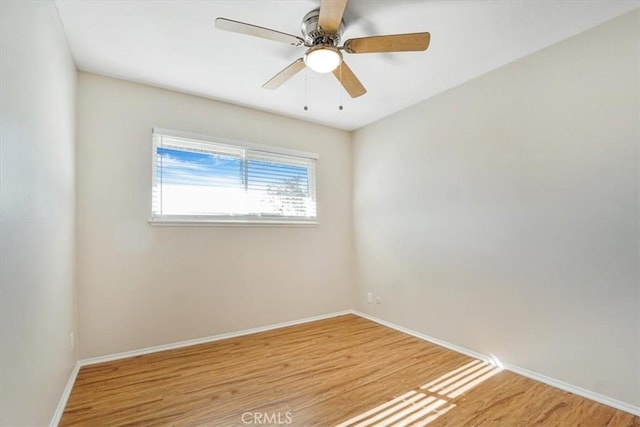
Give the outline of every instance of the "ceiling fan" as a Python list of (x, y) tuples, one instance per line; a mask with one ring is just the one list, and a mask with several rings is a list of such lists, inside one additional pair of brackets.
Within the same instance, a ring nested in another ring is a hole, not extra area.
[(276, 89), (307, 66), (318, 73), (333, 73), (351, 97), (355, 98), (365, 94), (366, 90), (350, 68), (345, 64), (341, 51), (351, 54), (414, 51), (424, 51), (429, 47), (430, 33), (426, 32), (377, 36), (349, 39), (340, 47), (341, 37), (345, 27), (343, 16), (348, 0), (321, 0), (320, 8), (311, 11), (304, 16), (301, 27), (304, 38), (274, 30), (242, 22), (219, 17), (215, 21), (216, 28), (223, 30), (259, 37), (296, 46), (303, 46), (308, 48), (303, 57), (296, 60), (273, 77), (262, 86), (267, 89)]

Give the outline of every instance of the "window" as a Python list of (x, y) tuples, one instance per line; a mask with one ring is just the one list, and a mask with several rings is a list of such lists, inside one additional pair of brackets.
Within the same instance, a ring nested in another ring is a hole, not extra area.
[(316, 224), (315, 174), (316, 154), (246, 143), (235, 142), (155, 128), (153, 132), (153, 180), (152, 223), (277, 223)]

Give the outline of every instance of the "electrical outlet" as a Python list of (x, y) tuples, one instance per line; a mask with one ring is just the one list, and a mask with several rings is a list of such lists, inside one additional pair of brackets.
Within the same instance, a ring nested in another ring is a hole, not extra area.
[(367, 295), (367, 301), (369, 304), (373, 303), (373, 294), (372, 292), (368, 292)]
[(75, 345), (75, 338), (73, 330), (71, 333), (70, 331), (70, 350), (72, 350), (73, 352)]

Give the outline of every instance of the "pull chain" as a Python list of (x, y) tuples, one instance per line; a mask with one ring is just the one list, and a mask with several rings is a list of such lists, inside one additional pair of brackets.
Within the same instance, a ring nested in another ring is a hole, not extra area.
[(304, 111), (308, 111), (308, 70), (305, 66), (305, 100)]
[(341, 112), (343, 109), (343, 93), (344, 89), (342, 77), (342, 64), (340, 64), (339, 67), (340, 84), (339, 97), (339, 104), (338, 108)]

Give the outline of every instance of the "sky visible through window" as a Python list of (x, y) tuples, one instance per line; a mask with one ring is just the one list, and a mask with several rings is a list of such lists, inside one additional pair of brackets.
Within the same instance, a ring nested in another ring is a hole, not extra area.
[(201, 152), (162, 147), (157, 147), (156, 190), (161, 194), (159, 205), (154, 203), (154, 211), (160, 211), (160, 215), (243, 215), (252, 214), (284, 216), (299, 216), (310, 217), (315, 216), (315, 202), (310, 195), (308, 167), (299, 165), (262, 159), (259, 153), (243, 159), (241, 150), (234, 154)]
[(158, 168), (158, 174), (163, 185), (210, 185), (234, 187), (244, 187), (242, 172), (242, 159), (237, 157), (187, 151), (158, 147), (157, 151), (159, 159)]

